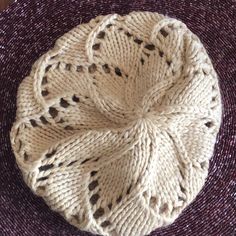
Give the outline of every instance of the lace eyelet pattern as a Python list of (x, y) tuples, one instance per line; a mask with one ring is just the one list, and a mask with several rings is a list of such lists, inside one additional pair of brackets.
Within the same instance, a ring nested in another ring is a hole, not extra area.
[(216, 138), (221, 122), (221, 99), (216, 72), (200, 40), (180, 21), (156, 13), (146, 12), (132, 12), (123, 16), (116, 14), (96, 17), (86, 24), (79, 25), (57, 40), (54, 47), (38, 59), (33, 66), (31, 72), (23, 81), (18, 90), (16, 120), (11, 131), (11, 143), (19, 166), (29, 187), (38, 195), (42, 197), (51, 208), (61, 214), (67, 221), (80, 229), (103, 235), (114, 235), (125, 236), (146, 235), (156, 228), (172, 223), (186, 207), (191, 203), (203, 186), (208, 173), (209, 160), (213, 153)]

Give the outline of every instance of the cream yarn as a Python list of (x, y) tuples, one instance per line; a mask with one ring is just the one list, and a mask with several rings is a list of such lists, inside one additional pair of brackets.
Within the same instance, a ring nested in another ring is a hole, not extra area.
[(207, 176), (209, 160), (213, 153), (214, 146), (221, 119), (221, 104), (217, 76), (205, 49), (197, 37), (189, 31), (184, 23), (156, 13), (144, 12), (132, 12), (124, 16), (114, 14), (97, 17), (86, 24), (79, 25), (57, 40), (54, 47), (36, 61), (29, 76), (24, 79), (18, 90), (16, 119), (11, 132), (11, 140), (17, 162), (26, 182), (37, 195), (42, 196), (50, 207), (64, 216), (70, 223), (83, 230), (102, 235), (137, 236), (146, 235), (156, 228), (173, 222), (181, 212), (196, 196), (202, 187)]

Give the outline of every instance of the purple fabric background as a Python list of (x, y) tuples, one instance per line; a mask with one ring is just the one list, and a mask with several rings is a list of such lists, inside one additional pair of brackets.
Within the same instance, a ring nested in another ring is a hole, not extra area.
[(8, 9), (0, 13), (0, 236), (37, 236), (41, 235), (60, 236), (87, 236), (91, 234), (80, 231), (70, 225), (59, 215), (48, 208), (42, 199), (33, 195), (23, 181), (10, 146), (9, 132), (15, 117), (17, 87), (25, 76), (30, 72), (31, 66), (35, 60), (52, 46), (57, 38), (81, 22), (86, 22), (98, 15), (114, 12), (125, 14), (133, 10), (143, 10), (156, 11), (180, 19), (185, 22), (190, 29), (199, 36), (207, 49), (219, 76), (224, 112), (223, 121), (216, 145), (214, 155), (211, 161), (208, 179), (203, 189), (196, 199), (171, 226), (154, 231), (151, 236), (232, 236), (236, 234), (236, 104), (236, 0), (230, 0), (164, 0), (154, 1), (136, 0), (132, 1), (122, 0), (113, 1), (109, 0), (72, 0), (68, 1), (58, 0), (48, 0), (32, 1), (20, 0), (11, 5)]

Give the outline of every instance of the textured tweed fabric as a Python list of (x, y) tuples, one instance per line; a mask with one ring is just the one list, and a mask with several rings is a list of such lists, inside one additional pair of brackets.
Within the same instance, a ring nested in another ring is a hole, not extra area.
[(190, 205), (172, 225), (152, 232), (150, 235), (220, 235), (235, 235), (236, 214), (235, 203), (236, 156), (235, 152), (236, 140), (236, 119), (235, 110), (236, 102), (235, 41), (235, 1), (207, 1), (194, 1), (190, 4), (186, 1), (133, 1), (129, 3), (125, 1), (62, 1), (19, 1), (0, 14), (0, 77), (1, 81), (0, 120), (1, 124), (0, 143), (0, 165), (1, 169), (0, 184), (0, 235), (91, 235), (80, 231), (70, 225), (58, 214), (51, 211), (41, 198), (36, 197), (25, 184), (16, 163), (15, 158), (11, 149), (9, 133), (15, 117), (16, 107), (16, 93), (19, 85), (25, 76), (29, 74), (31, 66), (38, 57), (50, 49), (54, 44), (56, 39), (80, 23), (86, 22), (97, 15), (114, 12), (125, 14), (133, 10), (142, 10), (157, 11), (184, 21), (189, 28), (200, 37), (209, 54), (218, 75), (223, 105), (223, 120), (216, 144), (214, 155), (211, 159), (209, 173), (205, 186), (194, 202)]
[(203, 186), (208, 172), (209, 160), (212, 156), (221, 121), (221, 100), (217, 76), (210, 60), (198, 37), (191, 32), (181, 21), (155, 13), (144, 11), (134, 11), (124, 16), (117, 14), (102, 15), (92, 19), (89, 23), (79, 25), (58, 39), (54, 47), (36, 61), (30, 73), (19, 86), (17, 97), (17, 109), (16, 120), (11, 131), (11, 140), (17, 162), (29, 187), (38, 195), (43, 197), (50, 207), (64, 216), (70, 223), (83, 230), (107, 236), (145, 236), (155, 229), (173, 223), (186, 206), (191, 203)]

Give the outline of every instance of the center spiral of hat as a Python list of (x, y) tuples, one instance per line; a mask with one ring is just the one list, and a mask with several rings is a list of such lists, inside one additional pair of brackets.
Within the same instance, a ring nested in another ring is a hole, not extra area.
[(148, 117), (148, 112), (145, 112), (142, 108), (138, 108), (135, 110), (134, 117), (136, 119), (144, 119)]
[(198, 38), (181, 22), (156, 13), (146, 12), (133, 12), (124, 16), (116, 14), (97, 17), (86, 24), (79, 25), (57, 40), (54, 47), (38, 59), (33, 66), (31, 72), (22, 82), (18, 90), (16, 119), (11, 132), (11, 141), (17, 161), (26, 182), (37, 195), (42, 196), (50, 207), (61, 214), (72, 224), (81, 229), (97, 234), (109, 236), (141, 236), (149, 233), (156, 228), (171, 223), (194, 198), (203, 186), (207, 174), (209, 160), (212, 154), (221, 119), (221, 111), (220, 94), (215, 71), (205, 49)]

